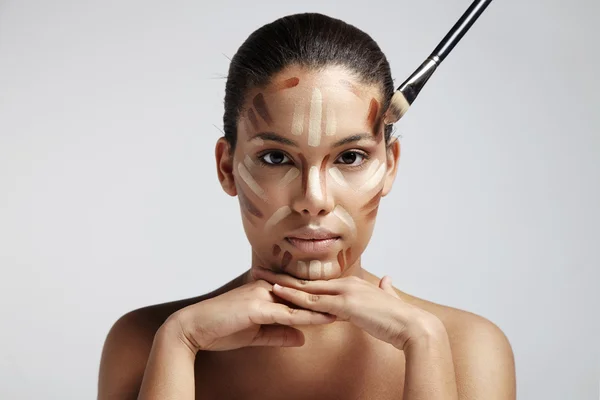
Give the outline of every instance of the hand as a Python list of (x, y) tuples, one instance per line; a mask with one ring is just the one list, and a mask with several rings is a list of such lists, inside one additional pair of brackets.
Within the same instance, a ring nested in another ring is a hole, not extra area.
[(202, 350), (221, 351), (250, 346), (268, 346), (295, 347), (304, 345), (304, 337), (302, 332), (290, 325), (328, 324), (334, 321), (336, 317), (315, 311), (295, 309), (284, 304), (272, 291), (272, 285), (264, 281), (254, 281), (215, 297), (189, 306), (174, 313), (168, 320), (172, 332), (195, 352)]
[(317, 280), (313, 281), (301, 280), (283, 273), (278, 273), (262, 268), (253, 268), (253, 274), (256, 279), (261, 279), (273, 284), (273, 291), (277, 296), (305, 309), (326, 313), (336, 316), (338, 320), (347, 321), (362, 329), (376, 338), (391, 344), (400, 350), (404, 350), (414, 342), (426, 335), (441, 324), (438, 318), (426, 311), (403, 301), (395, 291), (388, 276), (384, 276), (376, 286), (360, 278), (353, 276), (328, 280)]

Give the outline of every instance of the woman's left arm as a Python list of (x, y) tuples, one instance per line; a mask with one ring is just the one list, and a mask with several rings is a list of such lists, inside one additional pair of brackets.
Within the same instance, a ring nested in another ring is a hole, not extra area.
[(256, 279), (263, 279), (275, 285), (273, 290), (276, 295), (301, 307), (334, 315), (340, 320), (350, 322), (377, 338), (391, 344), (405, 353), (406, 365), (403, 400), (515, 400), (514, 363), (510, 345), (500, 330), (488, 321), (471, 313), (474, 321), (466, 321), (449, 336), (443, 323), (434, 315), (403, 301), (394, 290), (389, 277), (384, 277), (378, 287), (357, 277), (348, 277), (323, 281), (308, 281), (296, 279), (286, 274), (278, 274), (268, 270), (257, 269), (252, 271)]

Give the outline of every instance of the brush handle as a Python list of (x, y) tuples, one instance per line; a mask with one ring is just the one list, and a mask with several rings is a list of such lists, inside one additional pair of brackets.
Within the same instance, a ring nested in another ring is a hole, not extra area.
[(429, 57), (439, 65), (446, 57), (469, 29), (481, 14), (491, 2), (493, 0), (475, 0), (455, 24), (434, 50)]
[(438, 45), (427, 59), (399, 86), (397, 90), (401, 92), (409, 105), (413, 103), (420, 91), (436, 69), (469, 29), (492, 0), (475, 0)]

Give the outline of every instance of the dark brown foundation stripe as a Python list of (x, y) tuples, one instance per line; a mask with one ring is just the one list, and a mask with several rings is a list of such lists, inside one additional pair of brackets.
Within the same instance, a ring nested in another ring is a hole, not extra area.
[(262, 218), (264, 216), (263, 215), (259, 209), (251, 202), (242, 190), (238, 188), (238, 195), (240, 199), (240, 201), (244, 209), (247, 211), (252, 215), (258, 218)]
[(288, 266), (292, 259), (292, 256), (290, 252), (286, 251), (285, 251), (284, 255), (283, 255), (281, 264), (281, 268), (284, 269)]
[(362, 207), (361, 206), (361, 211), (370, 210), (371, 210), (371, 208), (376, 206), (379, 204), (381, 197), (381, 196), (383, 189), (382, 189), (370, 200)]
[(255, 96), (253, 100), (253, 104), (257, 112), (262, 119), (269, 125), (272, 123), (272, 119), (268, 111), (268, 109), (262, 93), (260, 93)]
[(345, 257), (345, 261), (347, 265), (350, 265), (351, 261), (351, 248), (349, 248), (346, 250)]
[(378, 210), (378, 206), (377, 206), (370, 212), (366, 215), (366, 218), (370, 220), (376, 217)]
[(258, 121), (255, 114), (253, 109), (251, 108), (250, 108), (247, 113), (249, 119), (254, 129), (254, 130), (258, 130)]
[(303, 154), (299, 154), (299, 157), (302, 163), (302, 183), (303, 195), (306, 196), (307, 190), (308, 176), (309, 172), (307, 159), (306, 158)]
[(299, 83), (299, 78), (297, 77), (293, 77), (283, 81), (278, 84), (277, 85), (275, 90), (282, 90), (292, 88), (298, 85)]
[(280, 253), (281, 252), (281, 248), (277, 245), (274, 245), (273, 248), (273, 256), (277, 257)]
[(373, 126), (375, 123), (379, 110), (379, 103), (373, 98), (370, 103), (368, 116), (367, 119), (369, 126)]

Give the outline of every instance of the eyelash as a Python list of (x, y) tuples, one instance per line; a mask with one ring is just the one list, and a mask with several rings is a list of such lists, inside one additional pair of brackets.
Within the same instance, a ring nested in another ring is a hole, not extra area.
[[(342, 167), (347, 169), (356, 170), (363, 168), (366, 162), (370, 159), (370, 155), (366, 152), (361, 150), (355, 149), (347, 150), (338, 155), (336, 161), (341, 157), (346, 154), (351, 153), (355, 153), (363, 158), (362, 162), (358, 165), (353, 165), (341, 163)], [(277, 167), (285, 165), (289, 165), (289, 161), (286, 163), (275, 164), (269, 163), (264, 160), (264, 157), (269, 154), (275, 153), (279, 153), (283, 154), (284, 158), (288, 158), (291, 162), (291, 157), (283, 151), (279, 150), (268, 150), (263, 152), (258, 155), (258, 160), (262, 166), (271, 167)]]

